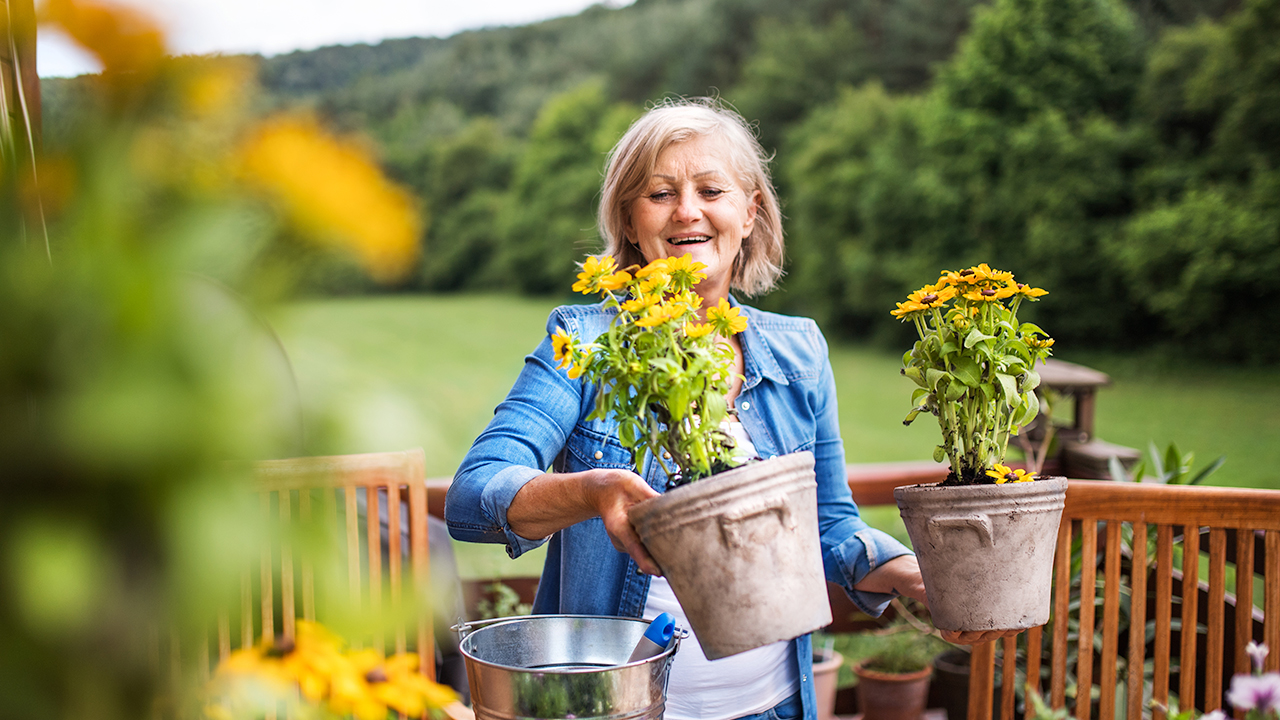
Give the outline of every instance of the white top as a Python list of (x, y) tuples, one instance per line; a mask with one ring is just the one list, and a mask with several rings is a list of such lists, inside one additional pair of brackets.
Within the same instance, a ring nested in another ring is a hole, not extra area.
[[(665, 715), (666, 720), (726, 720), (763, 712), (775, 706), (799, 690), (799, 672), (791, 641), (782, 641), (714, 661), (706, 658), (679, 603), (665, 577), (655, 577), (651, 579), (643, 617), (649, 621), (665, 611), (676, 617), (676, 625), (691, 633), (681, 643), (670, 670)], [(753, 457), (756, 451), (741, 424), (734, 420), (727, 429), (738, 441), (735, 460)]]

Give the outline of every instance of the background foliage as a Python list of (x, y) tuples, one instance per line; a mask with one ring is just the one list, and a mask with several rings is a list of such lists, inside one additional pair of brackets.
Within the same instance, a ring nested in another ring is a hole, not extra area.
[[(907, 335), (887, 313), (894, 300), (944, 267), (987, 261), (1051, 290), (1036, 317), (1065, 344), (1120, 349), (1156, 347), (1231, 361), (1271, 362), (1280, 357), (1280, 337), (1257, 331), (1280, 320), (1267, 285), (1280, 267), (1279, 145), (1280, 102), (1280, 0), (892, 0), (640, 0), (624, 8), (594, 6), (574, 17), (435, 38), (390, 40), (375, 46), (333, 47), (258, 60), (265, 108), (310, 107), (334, 127), (370, 137), (389, 172), (416, 191), (433, 215), (423, 233), (424, 261), (401, 290), (511, 289), (551, 294), (571, 283), (574, 262), (598, 247), (593, 215), (605, 152), (646, 104), (671, 95), (718, 95), (754, 122), (774, 161), (789, 228), (789, 278), (760, 305), (817, 317), (833, 332), (900, 343)], [(310, 287), (319, 292), (365, 292), (374, 288), (362, 275), (320, 260), (308, 272)], [(45, 81), (51, 142), (74, 105), (76, 81)]]

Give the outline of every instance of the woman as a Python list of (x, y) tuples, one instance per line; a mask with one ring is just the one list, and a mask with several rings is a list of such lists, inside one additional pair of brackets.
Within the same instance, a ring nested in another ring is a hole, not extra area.
[[(528, 358), (518, 380), (464, 460), (449, 491), (445, 517), (458, 540), (504, 543), (513, 558), (550, 540), (534, 612), (652, 617), (667, 609), (682, 617), (670, 588), (626, 517), (628, 507), (658, 494), (667, 477), (651, 457), (637, 474), (610, 421), (585, 419), (595, 406), (593, 388), (557, 369), (549, 337), (558, 327), (589, 341), (607, 328), (612, 312), (598, 305), (558, 307), (547, 321), (548, 336)], [(610, 154), (599, 210), (599, 227), (609, 253), (622, 268), (687, 253), (706, 266), (706, 279), (695, 287), (706, 310), (724, 298), (737, 307), (731, 289), (749, 296), (769, 290), (780, 275), (783, 247), (779, 208), (761, 147), (742, 118), (709, 100), (669, 102), (655, 107), (634, 123)], [(847, 485), (833, 378), (824, 338), (812, 320), (776, 315), (741, 306), (748, 329), (730, 339), (738, 375), (728, 397), (755, 452), (764, 457), (810, 449), (815, 455), (823, 559), (828, 579), (843, 585), (860, 609), (878, 616), (896, 593), (925, 600), (916, 559), (905, 546), (861, 521)], [(815, 718), (810, 638), (806, 636), (708, 663), (696, 642), (685, 641), (671, 671), (666, 717), (723, 720), (747, 717)]]

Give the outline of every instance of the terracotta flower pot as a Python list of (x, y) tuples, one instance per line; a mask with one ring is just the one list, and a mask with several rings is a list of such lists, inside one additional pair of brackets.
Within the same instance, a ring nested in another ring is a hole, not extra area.
[(1066, 478), (1056, 477), (1022, 483), (966, 486), (920, 485), (896, 488), (894, 494), (919, 561), (933, 623), (942, 630), (972, 631), (1028, 628), (1047, 623), (1050, 611), (1050, 577), (1067, 484)]
[(826, 651), (815, 649), (813, 653), (813, 664), (812, 669), (817, 700), (817, 714), (818, 720), (833, 720), (835, 713), (835, 706), (839, 669), (844, 660), (843, 656), (834, 650)]
[(853, 672), (858, 678), (858, 704), (864, 720), (919, 720), (926, 707), (932, 668), (928, 667), (912, 673), (892, 674), (866, 669), (862, 664), (854, 665)]
[(806, 451), (749, 464), (673, 490), (631, 507), (629, 517), (645, 545), (662, 570), (686, 614), (706, 657), (713, 660), (792, 638), (830, 625), (831, 619), (819, 541), (813, 455)]

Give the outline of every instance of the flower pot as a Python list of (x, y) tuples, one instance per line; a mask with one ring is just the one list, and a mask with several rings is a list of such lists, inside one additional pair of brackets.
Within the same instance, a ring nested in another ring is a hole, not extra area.
[(1067, 484), (1065, 477), (999, 485), (954, 486), (922, 485), (896, 488), (894, 494), (920, 564), (933, 623), (940, 629), (962, 631), (1025, 629), (1043, 624), (1049, 620), (1052, 566)]
[(813, 653), (813, 664), (812, 669), (817, 702), (817, 720), (834, 720), (836, 696), (839, 669), (844, 659), (841, 654), (832, 650), (821, 650), (815, 649)]
[(854, 666), (853, 671), (858, 678), (858, 696), (859, 708), (864, 720), (919, 720), (926, 707), (932, 668), (928, 667), (913, 673), (889, 674), (866, 669), (861, 663)]
[(662, 570), (686, 614), (706, 657), (713, 660), (812, 632), (829, 624), (831, 619), (818, 534), (816, 494), (812, 453), (801, 452), (749, 464), (676, 489), (631, 507), (629, 517), (645, 545)]

